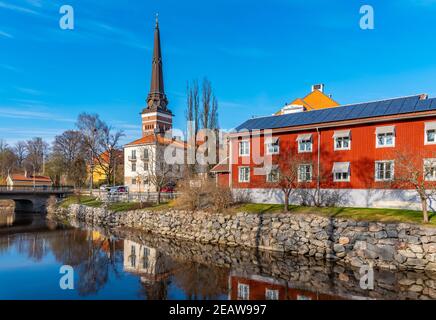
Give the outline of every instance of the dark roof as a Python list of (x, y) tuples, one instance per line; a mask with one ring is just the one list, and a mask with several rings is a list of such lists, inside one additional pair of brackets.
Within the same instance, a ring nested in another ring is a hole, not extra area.
[(421, 112), (425, 111), (436, 110), (436, 98), (428, 99), (424, 99), (422, 94), (414, 96), (371, 102), (348, 105), (325, 109), (288, 114), (255, 118), (248, 120), (236, 128), (236, 131), (246, 130), (269, 129), (316, 124), (321, 124), (333, 122), (360, 119), (392, 115), (415, 112)]

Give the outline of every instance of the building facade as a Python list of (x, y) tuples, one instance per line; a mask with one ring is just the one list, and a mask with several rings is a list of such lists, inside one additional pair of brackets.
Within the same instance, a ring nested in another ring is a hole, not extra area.
[[(227, 184), (237, 193), (244, 192), (250, 196), (251, 201), (269, 203), (283, 203), (284, 195), (277, 183), (283, 167), (298, 163), (296, 186), (302, 192), (294, 192), (291, 197), (291, 202), (297, 204), (308, 204), (309, 200), (302, 199), (302, 195), (318, 190), (326, 197), (336, 198), (342, 206), (420, 209), (421, 201), (411, 185), (394, 183), (397, 177), (396, 162), (400, 154), (411, 154), (410, 164), (428, 173), (420, 178), (431, 183), (436, 179), (436, 99), (430, 99), (425, 95), (414, 96), (282, 115), (251, 119), (240, 125), (230, 137), (230, 150), (227, 181), (221, 177), (219, 181)], [(264, 166), (259, 160), (270, 158), (269, 165), (263, 171), (255, 169)]]

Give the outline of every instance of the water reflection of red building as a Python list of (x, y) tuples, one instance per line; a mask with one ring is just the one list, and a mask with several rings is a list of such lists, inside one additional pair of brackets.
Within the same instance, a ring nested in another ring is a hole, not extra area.
[(283, 280), (277, 280), (272, 278), (256, 275), (244, 275), (236, 274), (232, 272), (229, 278), (229, 299), (232, 300), (340, 300), (342, 297), (317, 292), (295, 287), (290, 282)]

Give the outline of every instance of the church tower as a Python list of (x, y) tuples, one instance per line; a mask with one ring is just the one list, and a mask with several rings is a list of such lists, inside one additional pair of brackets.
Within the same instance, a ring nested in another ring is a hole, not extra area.
[(156, 16), (156, 23), (154, 37), (154, 46), (152, 62), (152, 73), (150, 91), (147, 98), (147, 107), (141, 112), (142, 122), (142, 131), (144, 136), (157, 133), (162, 134), (172, 129), (172, 119), (173, 115), (171, 111), (167, 108), (168, 102), (164, 89), (163, 70), (159, 26), (158, 19)]

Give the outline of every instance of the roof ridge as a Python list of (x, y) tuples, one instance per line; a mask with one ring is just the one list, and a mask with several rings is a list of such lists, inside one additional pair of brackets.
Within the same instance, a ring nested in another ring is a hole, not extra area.
[[(318, 112), (320, 111), (332, 109), (346, 107), (355, 105), (372, 103), (385, 101), (394, 100), (398, 99), (415, 97), (425, 95), (427, 94), (414, 94), (416, 95), (403, 96), (391, 98), (376, 100), (364, 102), (354, 103), (344, 105), (340, 105), (333, 107), (324, 108), (320, 109), (316, 109), (308, 112)], [(295, 114), (298, 114), (296, 113), (290, 113), (286, 114), (274, 115), (269, 115), (253, 117), (245, 121), (251, 121), (249, 120), (264, 118), (273, 117), (277, 117)], [(432, 98), (427, 98), (430, 99), (434, 99)]]

